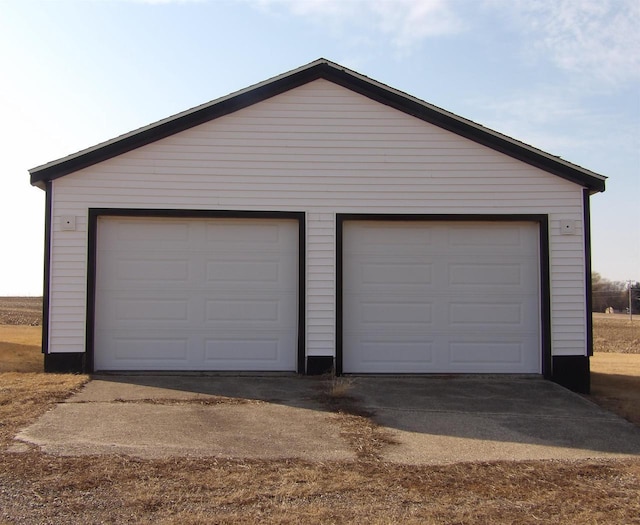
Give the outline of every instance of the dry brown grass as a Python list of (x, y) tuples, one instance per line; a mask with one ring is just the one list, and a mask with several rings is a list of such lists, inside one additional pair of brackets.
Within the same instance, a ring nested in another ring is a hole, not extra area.
[(354, 382), (353, 378), (347, 377), (340, 377), (332, 376), (328, 382), (327, 395), (332, 398), (341, 398), (348, 397), (352, 389)]
[(591, 399), (606, 409), (613, 411), (637, 425), (640, 426), (640, 354), (595, 353), (591, 360)]
[(12, 438), (19, 429), (33, 421), (56, 403), (62, 401), (81, 386), (88, 381), (88, 376), (82, 375), (5, 372), (0, 374), (0, 438), (0, 445), (8, 439)]
[[(348, 392), (327, 399), (328, 407), (343, 419), (344, 436), (354, 449), (362, 448), (357, 462), (254, 461), (178, 458), (163, 460), (147, 460), (118, 456), (60, 457), (43, 454), (32, 447), (22, 452), (10, 452), (14, 433), (70, 394), (88, 379), (83, 376), (7, 372), (0, 374), (0, 523), (26, 524), (63, 523), (67, 524), (120, 523), (183, 525), (219, 523), (330, 523), (487, 524), (491, 523), (528, 524), (578, 523), (588, 525), (640, 523), (640, 460), (582, 461), (543, 461), (478, 463), (441, 466), (410, 466), (382, 463), (376, 455), (377, 440), (386, 439), (364, 414), (351, 413)], [(32, 347), (38, 344), (26, 336), (19, 344)], [(0, 341), (7, 339), (5, 327), (0, 327)]]
[(41, 351), (41, 326), (4, 325), (0, 325), (0, 373), (12, 371), (19, 372), (43, 372), (43, 357)]
[(591, 399), (598, 404), (640, 426), (640, 316), (634, 316), (632, 321), (625, 315), (614, 316), (603, 314), (594, 314), (593, 322), (594, 326), (594, 354), (591, 360)]
[(486, 523), (551, 523), (617, 524), (636, 523), (640, 512), (640, 461), (554, 461), (482, 463), (424, 467), (401, 466), (376, 462), (351, 462), (309, 463), (301, 461), (244, 461), (178, 458), (163, 460), (143, 460), (114, 456), (73, 457), (63, 458), (29, 452), (20, 454), (6, 454), (0, 458), (0, 516), (21, 523), (162, 523), (170, 525), (216, 523), (447, 523), (469, 524)]

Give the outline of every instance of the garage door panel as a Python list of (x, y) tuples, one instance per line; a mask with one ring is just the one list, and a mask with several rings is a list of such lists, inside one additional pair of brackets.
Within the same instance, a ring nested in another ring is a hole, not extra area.
[(174, 337), (159, 337), (157, 333), (148, 337), (141, 337), (113, 336), (114, 343), (113, 348), (114, 357), (119, 361), (132, 363), (144, 363), (148, 366), (153, 367), (153, 364), (161, 361), (182, 362), (187, 362), (189, 355), (188, 349), (189, 345), (189, 337), (178, 338)]
[(493, 341), (485, 343), (477, 341), (471, 342), (453, 342), (449, 344), (450, 361), (454, 363), (479, 364), (481, 363), (501, 366), (506, 363), (519, 364), (523, 361), (523, 345), (521, 341), (503, 342), (499, 342)]
[[(503, 293), (520, 293), (524, 290), (530, 291), (537, 285), (538, 279), (537, 254), (532, 256), (523, 254), (517, 257), (502, 254), (493, 256), (493, 262), (489, 256), (478, 256), (459, 258), (451, 257), (446, 265), (446, 286), (449, 291), (464, 291), (488, 293), (496, 292)], [(506, 259), (513, 262), (502, 262)]]
[(363, 325), (372, 324), (378, 326), (388, 324), (397, 325), (397, 324), (425, 326), (431, 324), (431, 305), (425, 302), (409, 302), (399, 301), (395, 302), (387, 300), (372, 301), (362, 302), (360, 308), (360, 318)]
[(296, 344), (295, 338), (289, 333), (273, 334), (269, 336), (263, 335), (259, 338), (251, 338), (249, 334), (241, 334), (227, 331), (227, 337), (223, 331), (218, 338), (207, 337), (204, 341), (204, 348), (205, 352), (204, 359), (210, 369), (219, 370), (242, 370), (249, 371), (276, 370), (283, 359), (282, 350)]
[(253, 299), (245, 300), (208, 300), (206, 303), (206, 318), (207, 322), (225, 321), (244, 322), (253, 320), (256, 321), (276, 321), (280, 318), (279, 313), (279, 302), (275, 300), (257, 300)]
[(524, 323), (523, 314), (523, 305), (518, 302), (478, 302), (474, 303), (460, 302), (452, 302), (449, 306), (450, 326), (458, 330), (466, 328), (471, 328), (484, 327), (492, 331), (496, 327), (504, 328), (511, 327), (518, 329), (522, 328)]
[(187, 300), (169, 299), (160, 299), (148, 300), (132, 299), (124, 300), (120, 299), (115, 301), (115, 321), (137, 323), (141, 321), (150, 322), (156, 321), (164, 323), (168, 321), (179, 322), (185, 322), (188, 320), (189, 306)]
[[(538, 231), (536, 223), (397, 222), (390, 228), (377, 221), (349, 221), (344, 224), (343, 271), (343, 372), (368, 373), (526, 372), (539, 373), (541, 368), (539, 317)], [(402, 238), (401, 244), (388, 236)], [(403, 245), (412, 247), (403, 254)]]
[(96, 303), (96, 309), (100, 314), (99, 329), (108, 329), (112, 330), (136, 328), (153, 327), (154, 329), (171, 327), (188, 326), (190, 314), (193, 310), (192, 300), (188, 298), (178, 298), (173, 295), (161, 297), (138, 297), (135, 290), (128, 290), (125, 292), (102, 293)]
[(250, 284), (259, 283), (278, 283), (278, 261), (257, 261), (235, 260), (229, 260), (227, 261), (209, 261), (207, 264), (207, 283), (215, 285), (221, 283), (225, 284), (237, 282)]
[(280, 340), (278, 337), (270, 339), (263, 337), (258, 340), (254, 340), (246, 338), (232, 337), (228, 339), (220, 338), (213, 339), (209, 338), (205, 339), (206, 360), (209, 362), (216, 362), (220, 364), (220, 368), (224, 368), (223, 362), (232, 363), (234, 367), (236, 362), (243, 361), (252, 362), (258, 361), (265, 362), (277, 362), (279, 355)]
[(448, 361), (455, 364), (459, 371), (471, 373), (511, 373), (515, 372), (528, 373), (538, 373), (538, 359), (532, 354), (531, 347), (537, 343), (537, 334), (521, 337), (512, 336), (494, 337), (483, 339), (483, 334), (479, 334), (478, 338), (463, 340), (454, 340), (448, 342)]
[(407, 223), (387, 224), (361, 224), (359, 229), (356, 233), (345, 229), (343, 233), (344, 244), (352, 247), (353, 252), (363, 255), (378, 255), (387, 250), (389, 246), (395, 246), (395, 252), (402, 253), (406, 256), (424, 256), (427, 252), (427, 247), (433, 243), (433, 232), (425, 229), (407, 227)]
[[(389, 373), (391, 367), (394, 373), (417, 373), (426, 372), (433, 368), (433, 343), (424, 337), (410, 336), (406, 335), (400, 338), (396, 337), (379, 337), (371, 338), (363, 337), (354, 334), (350, 336), (346, 334), (344, 344), (356, 351), (345, 355), (342, 366), (345, 370), (359, 367), (359, 373)], [(355, 358), (358, 353), (363, 355), (362, 359)]]
[[(405, 294), (414, 293), (422, 293), (434, 289), (432, 264), (424, 262), (403, 261), (396, 259), (383, 258), (378, 262), (370, 262), (362, 260), (354, 264), (345, 264), (344, 273), (354, 277), (344, 284), (344, 291), (359, 293), (363, 290), (380, 294), (395, 293)], [(360, 255), (364, 259), (369, 258), (369, 255)]]
[(159, 242), (176, 250), (186, 248), (192, 236), (192, 230), (189, 224), (182, 222), (151, 221), (149, 220), (142, 222), (137, 218), (119, 218), (121, 228), (101, 229), (100, 234), (104, 246), (116, 246), (120, 249), (128, 251), (132, 248), (142, 251), (151, 251), (157, 248)]
[(359, 298), (346, 296), (343, 300), (343, 316), (345, 331), (349, 331), (351, 327), (358, 327), (376, 331), (388, 329), (397, 331), (400, 326), (403, 330), (412, 329), (425, 330), (433, 324), (433, 304), (420, 297), (411, 297), (407, 298), (388, 296), (380, 293), (370, 297), (363, 297)]
[(495, 263), (458, 263), (449, 265), (449, 284), (460, 287), (467, 286), (481, 286), (485, 287), (521, 285), (522, 281), (521, 268), (520, 264), (499, 264)]
[[(496, 247), (500, 247), (502, 253), (505, 251), (505, 247), (511, 247), (515, 248), (515, 253), (520, 253), (523, 246), (523, 240), (520, 228), (514, 227), (510, 224), (493, 223), (489, 229), (485, 223), (477, 224), (456, 224), (450, 223), (446, 233), (449, 245), (453, 247), (474, 247), (474, 253), (490, 253)], [(463, 252), (468, 253), (466, 249)]]
[(292, 282), (291, 275), (297, 275), (297, 254), (293, 253), (285, 254), (286, 258), (281, 254), (257, 254), (253, 259), (249, 259), (249, 253), (242, 257), (233, 258), (229, 254), (221, 255), (216, 258), (208, 258), (206, 262), (206, 278), (202, 285), (209, 289), (217, 289), (222, 290), (227, 289), (240, 290), (244, 289), (253, 291), (292, 290), (297, 290), (296, 283)]
[[(295, 371), (297, 367), (298, 293), (298, 226), (296, 221), (263, 219), (161, 219), (108, 217), (99, 219), (96, 277), (96, 309), (94, 336), (94, 369), (99, 370), (236, 370)], [(164, 228), (170, 233), (167, 237), (160, 235)]]
[(230, 243), (238, 243), (263, 244), (266, 249), (270, 249), (281, 244), (287, 245), (287, 239), (281, 235), (280, 227), (275, 224), (261, 224), (254, 221), (250, 224), (246, 223), (222, 224), (209, 223), (205, 225), (207, 241), (211, 243), (223, 243), (226, 247)]
[(133, 260), (120, 259), (117, 264), (115, 277), (124, 284), (126, 282), (142, 282), (155, 281), (159, 283), (165, 283), (169, 281), (178, 282), (187, 282), (190, 274), (190, 268), (189, 261), (181, 256), (175, 258), (159, 260), (152, 251), (149, 253), (141, 253), (139, 259)]
[(405, 284), (415, 286), (427, 285), (431, 283), (431, 265), (425, 264), (406, 262), (403, 263), (392, 261), (386, 263), (376, 264), (367, 264), (363, 265), (361, 273), (361, 283), (383, 285)]

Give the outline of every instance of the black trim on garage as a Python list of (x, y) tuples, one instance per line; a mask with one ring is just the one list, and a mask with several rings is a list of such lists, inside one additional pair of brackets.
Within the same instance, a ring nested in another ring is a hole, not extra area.
[(566, 388), (579, 393), (590, 394), (590, 360), (588, 356), (571, 355), (569, 356), (553, 356), (553, 375), (552, 380)]
[(550, 282), (550, 261), (549, 234), (549, 224), (547, 215), (536, 216), (539, 223), (540, 278), (541, 330), (542, 360), (542, 372), (545, 379), (552, 379), (552, 348), (551, 325), (551, 305)]
[(298, 306), (297, 373), (305, 373), (306, 284), (306, 218), (304, 212), (243, 211), (225, 210), (145, 209), (97, 208), (89, 208), (88, 238), (88, 260), (86, 320), (86, 350), (85, 371), (90, 372), (94, 371), (94, 348), (97, 244), (98, 217), (127, 217), (212, 219), (219, 218), (260, 219), (292, 219), (297, 221), (299, 230), (298, 241)]
[(590, 208), (590, 195), (588, 190), (583, 189), (583, 217), (584, 239), (585, 272), (586, 300), (586, 324), (587, 352), (587, 356), (593, 356), (593, 323), (592, 316), (593, 312), (592, 289), (591, 243)]
[(450, 222), (481, 222), (534, 222), (539, 225), (540, 259), (540, 337), (542, 357), (542, 375), (547, 379), (551, 379), (552, 369), (550, 297), (548, 216), (540, 214), (531, 215), (523, 214), (498, 215), (462, 214), (451, 215), (439, 214), (337, 214), (336, 219), (336, 366), (336, 374), (341, 376), (343, 363), (343, 229), (345, 221), (412, 221), (429, 222), (433, 221)]
[(44, 371), (47, 373), (82, 373), (86, 371), (85, 354), (76, 352), (68, 352), (60, 353), (59, 352), (46, 354), (44, 356)]
[(43, 284), (42, 341), (42, 351), (45, 355), (49, 353), (49, 322), (50, 300), (50, 269), (51, 247), (52, 223), (53, 182), (49, 181), (46, 183), (45, 204), (45, 221), (44, 244)]

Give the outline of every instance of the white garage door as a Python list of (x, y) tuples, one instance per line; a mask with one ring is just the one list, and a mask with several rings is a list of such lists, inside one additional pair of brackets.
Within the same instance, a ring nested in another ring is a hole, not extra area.
[(297, 366), (298, 222), (291, 220), (134, 218), (99, 217), (98, 223), (94, 344), (94, 370), (216, 370), (295, 371)]
[(541, 373), (539, 283), (538, 224), (522, 222), (402, 222), (346, 221), (343, 227), (343, 372), (352, 373)]

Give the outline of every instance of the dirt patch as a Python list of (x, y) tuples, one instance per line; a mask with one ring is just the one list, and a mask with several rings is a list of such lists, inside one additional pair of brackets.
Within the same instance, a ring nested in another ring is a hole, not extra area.
[(42, 317), (43, 297), (0, 297), (0, 324), (11, 325), (19, 325), (38, 326), (42, 324)]
[(594, 347), (594, 352), (623, 353), (640, 354), (640, 316), (634, 316), (633, 321), (629, 320), (628, 316), (609, 316), (605, 314), (593, 314), (593, 321)]
[(360, 460), (365, 461), (380, 461), (382, 448), (397, 444), (390, 432), (376, 423), (372, 419), (373, 414), (362, 407), (359, 400), (350, 394), (351, 384), (349, 378), (329, 378), (324, 384), (319, 399), (328, 410), (334, 413), (334, 420), (340, 425), (341, 435), (350, 445)]
[[(263, 400), (258, 400), (226, 397), (222, 396), (208, 396), (205, 398), (181, 399), (167, 398), (152, 398), (130, 399), (115, 399), (113, 402), (127, 404), (148, 404), (168, 406), (195, 405), (202, 406), (234, 405), (261, 404), (265, 404)], [(82, 403), (85, 401), (76, 401), (76, 403)]]

